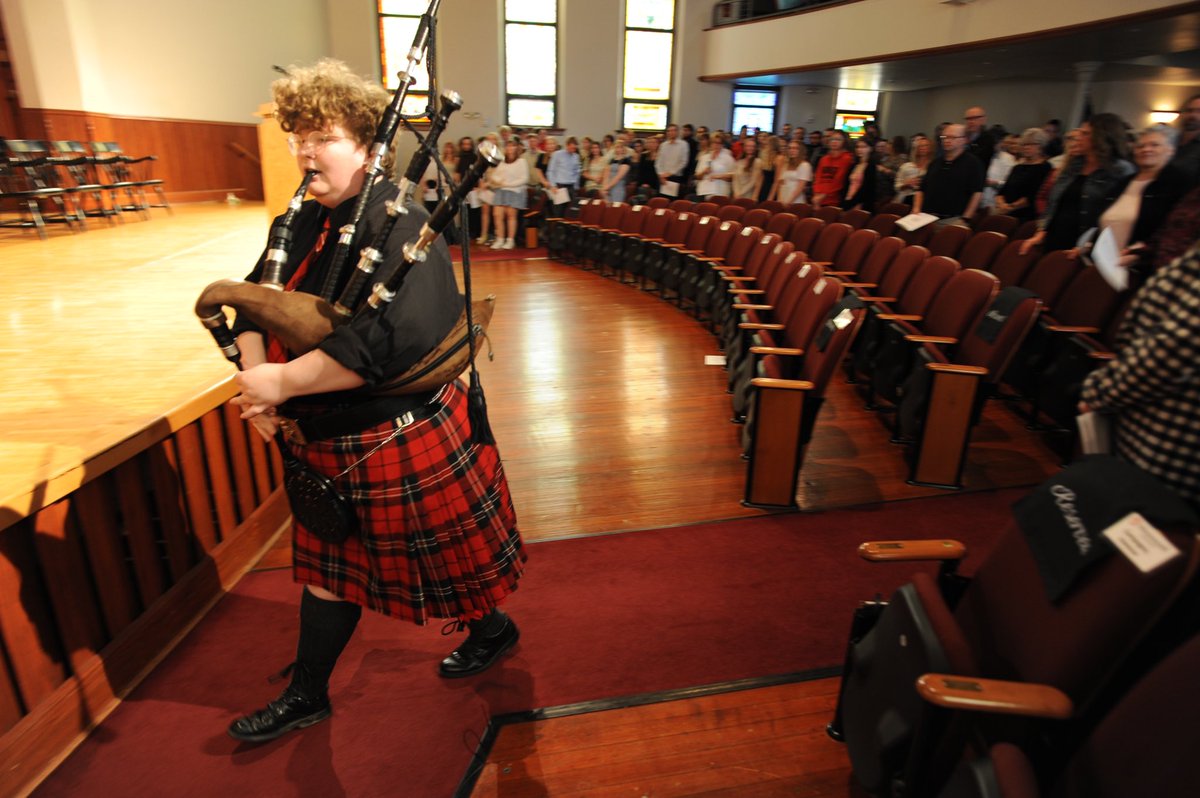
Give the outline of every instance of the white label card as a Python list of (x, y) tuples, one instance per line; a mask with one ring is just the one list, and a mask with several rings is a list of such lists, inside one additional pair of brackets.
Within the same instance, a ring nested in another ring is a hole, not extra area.
[(1182, 553), (1139, 513), (1134, 512), (1129, 514), (1103, 531), (1102, 535), (1115, 545), (1118, 550), (1143, 573), (1148, 573)]
[(723, 366), (726, 364), (726, 358), (722, 355), (704, 355), (704, 365)]

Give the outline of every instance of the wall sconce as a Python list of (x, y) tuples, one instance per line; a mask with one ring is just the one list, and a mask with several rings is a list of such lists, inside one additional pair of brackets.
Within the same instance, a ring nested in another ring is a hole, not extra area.
[(1150, 111), (1150, 119), (1152, 124), (1173, 124), (1179, 116), (1179, 113), (1174, 111)]

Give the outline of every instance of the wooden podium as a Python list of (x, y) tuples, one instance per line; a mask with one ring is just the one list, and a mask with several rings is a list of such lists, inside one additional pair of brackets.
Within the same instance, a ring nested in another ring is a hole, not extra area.
[(264, 197), (269, 220), (287, 211), (287, 205), (300, 183), (301, 176), (294, 156), (288, 151), (287, 134), (283, 132), (274, 116), (275, 103), (269, 102), (261, 105), (256, 114), (261, 120), (258, 126), (258, 135)]

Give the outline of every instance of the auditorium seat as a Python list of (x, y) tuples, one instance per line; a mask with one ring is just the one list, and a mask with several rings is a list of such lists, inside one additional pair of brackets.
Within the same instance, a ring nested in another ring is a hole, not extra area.
[(746, 207), (736, 204), (730, 203), (724, 205), (717, 210), (717, 218), (722, 221), (740, 221), (747, 211)]
[(879, 234), (873, 230), (860, 229), (854, 231), (848, 236), (831, 263), (826, 267), (826, 274), (841, 279), (849, 278), (853, 281), (879, 238)]
[(764, 227), (764, 232), (777, 234), (785, 239), (789, 238), (791, 231), (799, 221), (798, 217), (794, 214), (786, 212), (774, 212), (767, 223)]
[(684, 199), (677, 199), (670, 202), (669, 208), (677, 213), (691, 211), (696, 203), (692, 201)]
[(746, 484), (743, 501), (745, 505), (795, 508), (796, 487), (806, 451), (817, 423), (825, 392), (833, 373), (857, 333), (862, 320), (862, 305), (852, 298), (841, 300), (839, 290), (829, 290), (827, 300), (833, 300), (805, 353), (794, 379), (783, 378), (785, 356), (768, 355), (764, 360), (763, 375), (752, 380), (753, 399), (743, 431), (743, 447), (747, 457)]
[(804, 253), (795, 253), (791, 242), (778, 241), (766, 254), (757, 268), (754, 281), (741, 280), (729, 281), (725, 295), (718, 294), (718, 302), (713, 312), (720, 326), (716, 330), (722, 350), (726, 355), (729, 369), (729, 359), (740, 335), (738, 324), (744, 321), (756, 322), (766, 320), (765, 314), (770, 312), (790, 274), (803, 265)]
[[(807, 250), (812, 261), (824, 267), (830, 267), (835, 261), (839, 252), (845, 244), (853, 230), (850, 226), (840, 222), (826, 223), (816, 238)], [(793, 238), (793, 242), (799, 248), (799, 244)]]
[(707, 202), (715, 205), (719, 208), (730, 204), (732, 199), (728, 196), (720, 195), (712, 195), (707, 198)]
[[(688, 239), (696, 222), (704, 218), (687, 211), (675, 214), (667, 226), (660, 242), (644, 242), (642, 249), (643, 289), (655, 291), (661, 295), (665, 291), (662, 283), (666, 264), (674, 250), (686, 248)], [(654, 289), (647, 289), (647, 282), (654, 284)], [(710, 230), (704, 230), (705, 237)]]
[(720, 223), (715, 215), (706, 215), (694, 219), (688, 218), (689, 224), (686, 241), (680, 246), (665, 245), (659, 275), (657, 281), (660, 298), (675, 300), (677, 304), (681, 303), (680, 294), (682, 280), (685, 273), (684, 259), (690, 255), (704, 255), (708, 240)]
[(787, 211), (794, 214), (801, 219), (807, 218), (813, 216), (813, 206), (809, 203), (796, 203), (785, 206)]
[(812, 216), (819, 219), (828, 224), (829, 223), (837, 222), (840, 218), (843, 211), (840, 207), (834, 206), (822, 206), (813, 209)]
[(757, 227), (765, 229), (771, 219), (773, 214), (768, 210), (757, 208), (747, 210), (745, 214), (739, 220), (745, 227)]
[(574, 238), (575, 244), (572, 249), (579, 265), (588, 270), (602, 268), (600, 263), (604, 238), (619, 231), (623, 219), (632, 206), (624, 202), (614, 202), (606, 204), (596, 225), (581, 225)]
[(813, 217), (800, 217), (798, 222), (794, 225), (788, 238), (798, 251), (810, 252), (825, 223)]
[(850, 225), (855, 230), (861, 229), (866, 226), (873, 216), (870, 212), (860, 208), (845, 211), (838, 217), (837, 221)]
[(652, 209), (665, 208), (669, 207), (671, 201), (668, 197), (660, 196), (656, 196), (649, 199), (645, 204)]
[(1009, 287), (998, 294), (988, 310), (959, 345), (952, 347), (923, 335), (911, 338), (916, 347), (910, 371), (898, 391), (894, 439), (915, 444), (910, 456), (909, 483), (942, 487), (959, 487), (972, 429), (978, 422), (986, 401), (994, 395), (1009, 363), (1036, 320), (1041, 308), (1040, 300), (1024, 289)]
[(933, 255), (940, 255), (957, 259), (961, 250), (972, 235), (970, 228), (957, 225), (946, 225), (934, 231), (928, 240), (927, 246)]
[(627, 240), (622, 255), (622, 272), (636, 278), (641, 286), (645, 288), (645, 255), (650, 246), (664, 241), (667, 226), (677, 215), (667, 207), (660, 206), (650, 211), (639, 234)]
[(767, 210), (773, 214), (779, 214), (787, 211), (783, 203), (775, 200), (769, 200), (758, 203), (757, 207)]
[[(172, 213), (164, 191), (164, 181), (153, 176), (153, 166), (157, 159), (156, 155), (127, 156), (117, 142), (110, 141), (102, 142), (92, 141), (89, 146), (95, 158), (95, 162), (102, 175), (107, 175), (106, 182), (111, 182), (115, 185), (130, 186), (133, 190), (125, 189), (127, 202), (121, 206), (123, 211), (135, 211), (147, 215), (150, 208), (162, 208)], [(159, 202), (153, 203), (148, 201), (145, 193), (147, 188), (155, 192)]]
[(895, 227), (895, 223), (900, 217), (893, 213), (876, 213), (866, 225), (866, 229), (876, 230), (881, 236), (890, 236), (894, 234)]
[(997, 232), (1007, 237), (1012, 237), (1021, 221), (1015, 217), (1003, 214), (991, 214), (983, 215), (975, 226), (976, 232)]
[(960, 251), (957, 257), (963, 269), (979, 269), (987, 271), (991, 271), (992, 264), (1000, 252), (1008, 242), (1007, 236), (993, 231), (976, 232), (970, 237)]
[[(1104, 691), (1117, 665), (1127, 661), (1139, 642), (1156, 638), (1163, 631), (1154, 623), (1196, 574), (1196, 512), (1148, 474), (1117, 458), (1096, 456), (1059, 472), (1014, 505), (1014, 517), (969, 580), (955, 572), (966, 548), (954, 541), (874, 541), (859, 546), (860, 556), (874, 562), (940, 561), (939, 576), (920, 571), (885, 604), (869, 600), (857, 610), (843, 672), (842, 690), (829, 734), (845, 741), (856, 781), (867, 791), (904, 797), (935, 795), (962, 756), (967, 739), (995, 740), (1002, 728), (956, 712), (956, 705), (1005, 707), (1005, 695), (1033, 689), (1047, 701), (1047, 717), (1079, 718), (1079, 709)], [(1134, 510), (1141, 513), (1182, 554), (1145, 573), (1112, 547), (1100, 546), (1099, 533)], [(1037, 740), (1060, 733), (1063, 727), (1015, 725), (1011, 720), (1002, 727), (1005, 738)], [(1050, 688), (1025, 688), (1023, 683), (1041, 684)]]
[[(683, 293), (684, 299), (692, 304), (694, 316), (699, 319), (711, 312), (716, 291), (724, 290), (725, 282), (721, 277), (731, 277), (743, 271), (763, 235), (762, 228), (743, 225), (729, 243), (723, 254), (692, 258), (690, 262), (691, 269), (686, 279), (687, 286)], [(719, 229), (710, 242), (724, 233)]]
[(1014, 240), (1008, 242), (994, 260), (990, 269), (1000, 281), (1003, 287), (1015, 286), (1020, 285), (1039, 257), (1039, 253), (1035, 249), (1021, 255), (1020, 250), (1023, 242)]
[(653, 209), (646, 205), (631, 205), (623, 215), (616, 231), (601, 231), (598, 263), (603, 274), (617, 277), (619, 281), (624, 282), (624, 267), (627, 243), (639, 238), (645, 221), (652, 215)]
[(747, 210), (755, 209), (757, 205), (757, 200), (740, 196), (739, 198), (733, 198), (730, 202), (731, 204), (738, 205)]
[(717, 335), (725, 323), (731, 306), (734, 302), (731, 290), (737, 287), (755, 287), (771, 276), (761, 272), (774, 248), (783, 242), (777, 234), (763, 232), (758, 228), (743, 228), (739, 243), (742, 237), (748, 237), (747, 231), (757, 232), (753, 246), (740, 265), (736, 262), (737, 255), (732, 251), (723, 264), (714, 264), (710, 287), (702, 284), (698, 299), (702, 302), (701, 309), (709, 315), (711, 331)]

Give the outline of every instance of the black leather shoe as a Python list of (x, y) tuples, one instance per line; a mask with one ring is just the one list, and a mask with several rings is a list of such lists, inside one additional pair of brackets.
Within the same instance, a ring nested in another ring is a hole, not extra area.
[(313, 725), (330, 716), (331, 708), (327, 695), (323, 693), (318, 698), (307, 698), (290, 686), (275, 700), (268, 704), (265, 708), (235, 720), (228, 728), (228, 734), (235, 739), (246, 742), (259, 743), (273, 740), (293, 730)]
[(512, 648), (518, 641), (520, 634), (516, 624), (505, 615), (503, 627), (491, 637), (472, 634), (456, 649), (440, 663), (439, 672), (443, 678), (457, 678), (473, 676), (486, 670), (501, 656)]

